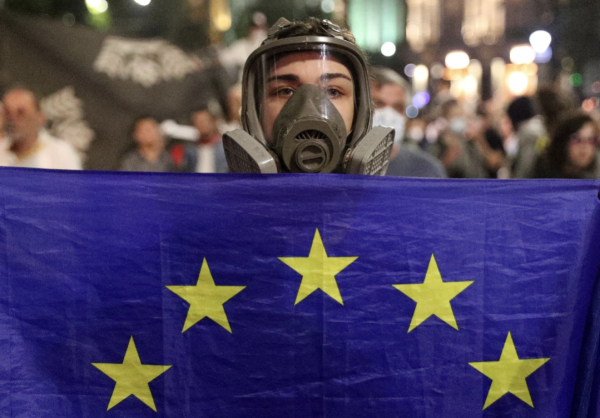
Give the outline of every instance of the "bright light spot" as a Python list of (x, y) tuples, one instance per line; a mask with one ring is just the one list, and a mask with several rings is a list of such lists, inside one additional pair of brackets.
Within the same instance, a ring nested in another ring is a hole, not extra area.
[(134, 0), (136, 3), (142, 6), (146, 6), (150, 4), (151, 2), (151, 0)]
[(406, 108), (406, 116), (411, 119), (412, 119), (416, 118), (419, 114), (419, 111), (416, 106), (410, 105)]
[(108, 4), (106, 0), (100, 0), (98, 6), (97, 5), (97, 10), (99, 13), (103, 13), (107, 11), (108, 9)]
[(442, 78), (444, 70), (444, 66), (442, 64), (436, 63), (431, 68), (430, 73), (433, 79), (438, 79)]
[(231, 17), (229, 14), (225, 13), (221, 13), (216, 17), (215, 22), (215, 26), (219, 31), (224, 32), (230, 29), (232, 24)]
[(411, 63), (409, 64), (407, 64), (404, 69), (404, 72), (407, 76), (412, 78), (416, 67), (416, 65)]
[(589, 113), (598, 108), (598, 99), (594, 97), (593, 97), (583, 101), (582, 105), (582, 109), (587, 112)]
[(539, 64), (544, 64), (550, 62), (552, 55), (553, 52), (551, 47), (549, 47), (542, 53), (537, 53), (536, 56), (535, 62)]
[(393, 56), (396, 52), (396, 47), (394, 43), (392, 42), (385, 42), (381, 47), (381, 52), (384, 56), (389, 57)]
[(321, 7), (322, 11), (326, 13), (330, 13), (334, 11), (335, 7), (335, 4), (333, 0), (323, 0), (321, 3)]
[(459, 97), (462, 95), (463, 91), (463, 83), (462, 79), (457, 79), (459, 80), (454, 80), (451, 82), (450, 91), (451, 95), (455, 97)]
[(430, 101), (430, 95), (426, 92), (419, 92), (413, 96), (412, 102), (414, 106), (420, 109), (427, 105)]
[(429, 77), (429, 71), (426, 65), (419, 65), (414, 68), (413, 74), (413, 80), (412, 78), (414, 92), (426, 91), (427, 89)]
[(512, 48), (510, 52), (510, 59), (513, 64), (528, 64), (534, 62), (536, 55), (534, 49), (529, 45), (519, 45)]
[(518, 96), (523, 95), (527, 91), (528, 85), (528, 78), (526, 74), (522, 72), (517, 71), (510, 74), (508, 78), (508, 87), (511, 93)]
[(551, 35), (547, 32), (543, 30), (534, 31), (530, 36), (529, 40), (532, 47), (536, 53), (541, 54), (547, 50), (551, 43), (552, 39)]
[(413, 74), (413, 78), (416, 80), (421, 81), (425, 81), (428, 79), (429, 73), (428, 68), (424, 65), (419, 65), (414, 68)]
[(463, 69), (468, 67), (470, 59), (467, 53), (463, 51), (454, 51), (447, 54), (445, 58), (445, 62), (447, 67), (451, 69)]
[(577, 73), (575, 73), (570, 76), (570, 82), (573, 87), (577, 87), (581, 86), (583, 80), (581, 74)]
[(472, 97), (477, 96), (478, 92), (478, 82), (475, 76), (471, 75), (467, 75), (463, 80), (463, 86), (462, 86), (464, 94), (469, 97)]
[(90, 13), (95, 14), (100, 14), (106, 12), (108, 9), (108, 4), (106, 0), (86, 0), (86, 4)]

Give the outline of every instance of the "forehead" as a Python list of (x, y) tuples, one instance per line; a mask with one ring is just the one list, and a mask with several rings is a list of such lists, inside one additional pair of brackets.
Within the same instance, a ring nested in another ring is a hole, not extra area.
[(292, 74), (301, 75), (331, 73), (337, 73), (346, 75), (351, 78), (351, 74), (347, 67), (341, 63), (338, 59), (331, 55), (318, 52), (306, 51), (302, 52), (288, 54), (276, 60), (270, 71), (270, 75)]
[(21, 90), (14, 90), (8, 92), (3, 99), (4, 105), (7, 107), (15, 107), (31, 109), (36, 109), (36, 103), (34, 95), (30, 92)]
[(142, 120), (138, 120), (136, 124), (136, 128), (140, 129), (145, 128), (153, 128), (157, 126), (157, 122), (155, 120), (151, 119), (140, 119)]

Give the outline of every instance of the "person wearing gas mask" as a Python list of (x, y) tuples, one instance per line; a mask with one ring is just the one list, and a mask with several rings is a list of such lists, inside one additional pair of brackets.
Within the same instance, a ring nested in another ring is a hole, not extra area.
[(311, 18), (302, 22), (292, 23), (282, 18), (269, 30), (267, 39), (248, 59), (244, 68), (242, 91), (242, 129), (226, 133), (223, 140), (228, 163), (231, 172), (272, 173), (290, 172), (297, 173), (338, 173), (384, 175), (387, 168), (394, 140), (394, 130), (388, 127), (372, 127), (372, 105), (370, 97), (368, 67), (363, 53), (356, 45), (351, 33), (326, 20)]
[(371, 93), (375, 108), (374, 115), (374, 125), (389, 126), (395, 128), (395, 136), (391, 159), (386, 176), (408, 177), (447, 178), (446, 172), (441, 162), (412, 143), (404, 143), (406, 121), (405, 108), (410, 96), (410, 86), (399, 74), (389, 68), (381, 67), (374, 67), (371, 71)]

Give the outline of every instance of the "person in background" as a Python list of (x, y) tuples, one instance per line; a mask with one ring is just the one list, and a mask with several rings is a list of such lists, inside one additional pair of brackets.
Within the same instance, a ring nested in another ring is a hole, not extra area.
[(222, 135), (219, 130), (218, 121), (218, 116), (207, 108), (193, 112), (192, 117), (192, 122), (194, 126), (198, 131), (199, 135), (197, 143), (194, 147), (188, 147), (186, 154), (185, 171), (201, 173), (228, 173), (228, 168), (222, 141)]
[(449, 100), (442, 105), (441, 110), (441, 118), (447, 123), (447, 128), (441, 132), (439, 139), (433, 146), (433, 152), (442, 162), (447, 171), (449, 177), (454, 178), (485, 178), (489, 177), (486, 167), (486, 163), (485, 159), (477, 145), (471, 138), (467, 136), (467, 130), (469, 126), (469, 119), (460, 104), (455, 100)]
[(430, 105), (433, 118), (439, 117), (443, 113), (443, 109), (444, 104), (450, 101), (456, 100), (456, 98), (452, 95), (451, 90), (451, 81), (444, 79), (439, 79), (435, 86), (435, 91)]
[(11, 144), (10, 149), (11, 154), (5, 164), (20, 167), (54, 169), (70, 169), (77, 170), (81, 169), (81, 160), (74, 147), (65, 141), (51, 136), (44, 128), (46, 119), (33, 92), (24, 88), (13, 88), (4, 95), (3, 100), (5, 129), (8, 135)]
[(543, 151), (548, 141), (547, 133), (542, 120), (535, 112), (532, 100), (527, 97), (518, 97), (508, 106), (507, 113), (511, 121), (517, 141), (514, 145), (515, 149), (508, 152), (513, 155), (510, 165), (511, 178), (526, 178), (531, 177), (533, 168), (535, 161)]
[(540, 87), (536, 94), (536, 98), (539, 105), (540, 112), (547, 132), (550, 138), (552, 136), (562, 116), (566, 113), (574, 110), (574, 108), (565, 97), (562, 96), (553, 85), (549, 84)]
[(498, 170), (504, 166), (506, 154), (504, 150), (502, 138), (493, 126), (490, 113), (482, 106), (478, 108), (476, 115), (471, 118), (468, 123), (466, 133), (466, 138), (473, 142), (479, 152), (483, 157), (486, 170), (487, 170), (490, 178), (498, 178)]
[(371, 70), (372, 81), (371, 86), (371, 95), (375, 106), (374, 119), (374, 125), (389, 126), (395, 128), (395, 139), (390, 161), (387, 171), (386, 176), (445, 178), (446, 174), (444, 167), (439, 161), (429, 154), (421, 150), (413, 143), (404, 143), (406, 119), (405, 112), (407, 98), (410, 94), (410, 88), (407, 82), (397, 73), (390, 69), (381, 67), (376, 67)]
[(4, 126), (4, 117), (3, 106), (0, 101), (0, 166), (7, 166), (12, 165), (11, 162), (12, 162), (10, 150), (9, 151), (10, 145), (9, 140), (5, 133)]
[(235, 84), (229, 89), (227, 99), (227, 106), (228, 104), (227, 115), (228, 117), (226, 122), (222, 124), (218, 129), (222, 132), (226, 132), (242, 128), (241, 120), (242, 100), (242, 91), (241, 84)]
[(549, 146), (536, 162), (532, 177), (539, 178), (599, 179), (600, 175), (600, 154), (598, 150), (600, 131), (598, 124), (587, 114), (579, 111), (568, 115), (559, 121)]
[(175, 171), (175, 167), (170, 156), (165, 150), (165, 141), (157, 122), (153, 117), (145, 116), (136, 119), (131, 136), (136, 144), (137, 148), (126, 155), (122, 162), (120, 169), (124, 171), (155, 172), (168, 172)]

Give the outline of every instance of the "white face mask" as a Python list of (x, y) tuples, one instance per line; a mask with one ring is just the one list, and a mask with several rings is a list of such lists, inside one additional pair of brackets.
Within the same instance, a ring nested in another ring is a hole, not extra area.
[(460, 136), (464, 136), (466, 132), (467, 126), (467, 122), (466, 118), (460, 117), (455, 117), (451, 119), (449, 128), (451, 132), (452, 132)]
[(375, 108), (373, 120), (373, 126), (383, 126), (390, 127), (395, 129), (395, 133), (394, 144), (400, 144), (404, 137), (406, 122), (406, 117), (390, 106), (376, 109)]
[(414, 126), (409, 130), (408, 134), (408, 138), (412, 141), (414, 142), (418, 142), (422, 141), (425, 135), (423, 128), (419, 126)]

